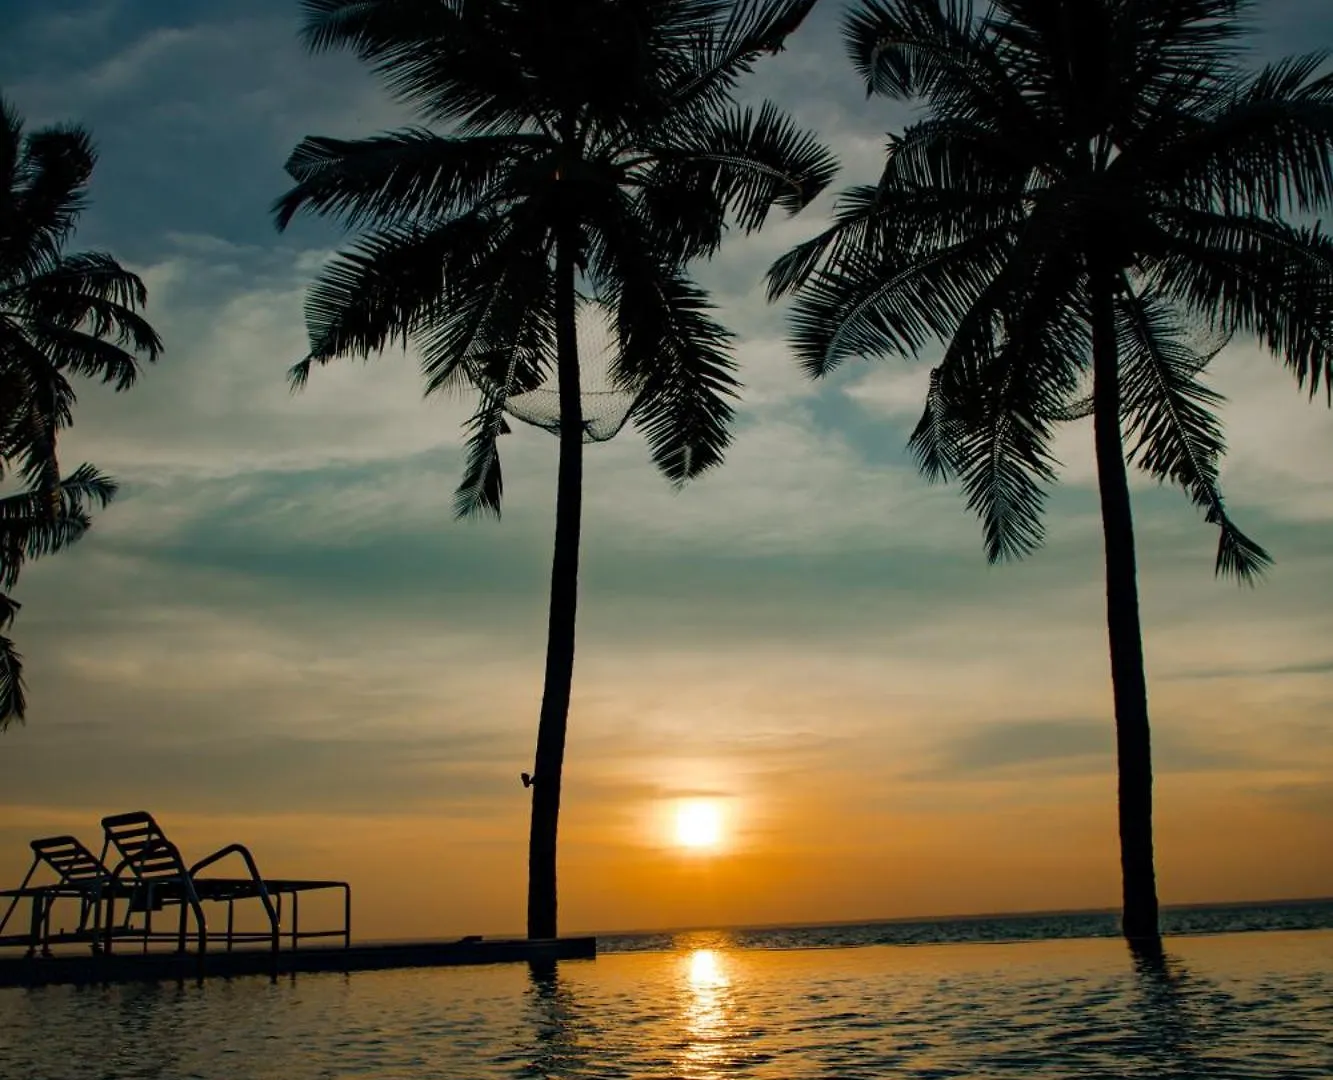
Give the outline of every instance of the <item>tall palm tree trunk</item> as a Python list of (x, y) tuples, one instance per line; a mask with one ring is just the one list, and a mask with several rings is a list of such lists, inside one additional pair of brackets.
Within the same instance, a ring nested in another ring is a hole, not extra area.
[(1124, 935), (1132, 942), (1151, 944), (1159, 941), (1158, 912), (1153, 853), (1151, 745), (1138, 597), (1133, 524), (1120, 420), (1120, 392), (1114, 304), (1115, 275), (1100, 273), (1092, 266), (1095, 443), (1105, 549), (1107, 616), (1116, 725)]
[(527, 930), (528, 938), (551, 938), (557, 935), (557, 838), (563, 763), (574, 662), (580, 537), (583, 458), (583, 430), (577, 335), (574, 240), (566, 233), (556, 241), (556, 319), (558, 386), (560, 414), (556, 520), (545, 674), (532, 787), (532, 810), (530, 830)]

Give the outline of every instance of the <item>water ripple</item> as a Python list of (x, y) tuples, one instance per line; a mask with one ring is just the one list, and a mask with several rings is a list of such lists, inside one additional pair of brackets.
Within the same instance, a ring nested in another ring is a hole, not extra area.
[(902, 948), (745, 949), (737, 937), (719, 934), (676, 942), (674, 951), (626, 953), (563, 966), (555, 977), (536, 977), (516, 967), (304, 976), (272, 982), (248, 978), (210, 984), (0, 991), (0, 1075), (9, 1080), (404, 1080), (411, 1078), (528, 1078), (532, 1080), (722, 1080), (856, 1080), (897, 1076), (909, 1080), (1066, 1080), (1324, 1080), (1333, 1075), (1333, 931), (1303, 931), (1174, 939), (1163, 964), (1135, 963), (1118, 941), (1094, 940)]

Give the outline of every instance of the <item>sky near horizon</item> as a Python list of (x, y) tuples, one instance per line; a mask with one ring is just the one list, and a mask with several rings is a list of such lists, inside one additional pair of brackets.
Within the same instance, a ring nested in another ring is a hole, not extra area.
[[(284, 371), (303, 355), (302, 291), (341, 237), (308, 220), (278, 236), (268, 215), (288, 152), (303, 135), (363, 136), (407, 120), (352, 58), (302, 53), (296, 0), (0, 0), (0, 89), (33, 126), (72, 119), (90, 126), (102, 154), (75, 249), (106, 248), (144, 275), (167, 354), (129, 395), (84, 388), (62, 460), (94, 462), (123, 481), (122, 496), (76, 549), (25, 569), (14, 636), (27, 661), (30, 719), (0, 737), (0, 878), (21, 875), (30, 837), (70, 831), (93, 843), (103, 813), (151, 809), (190, 856), (241, 838), (271, 875), (350, 878), (359, 933), (372, 938), (515, 930), (523, 925), (528, 800), (517, 775), (530, 768), (542, 669), (554, 492), (555, 440), (533, 428), (505, 437), (505, 519), (452, 521), (467, 402), (423, 399), (411, 356), (318, 370), (303, 395), (288, 394)], [(699, 274), (734, 332), (745, 389), (726, 466), (676, 494), (657, 474), (632, 431), (588, 453), (580, 628), (561, 829), (561, 926), (564, 931), (1110, 906), (1119, 900), (1112, 720), (1090, 424), (1070, 424), (1058, 444), (1064, 480), (1049, 505), (1047, 547), (1020, 565), (986, 566), (979, 527), (955, 489), (926, 486), (902, 450), (921, 406), (927, 364), (851, 363), (822, 385), (807, 384), (783, 343), (784, 309), (765, 304), (760, 279), (769, 261), (818, 228), (832, 197), (752, 238), (734, 236)], [(1214, 364), (1231, 448), (1222, 479), (1235, 517), (1278, 561), (1254, 591), (1213, 579), (1214, 534), (1180, 492), (1133, 480), (1156, 766), (1158, 873), (1164, 903), (1333, 894), (1333, 415), (1251, 342), (1235, 341)], [(844, 165), (833, 190), (870, 180), (904, 108), (865, 96), (837, 41), (842, 4), (825, 2), (779, 57), (760, 64), (744, 96), (773, 98), (828, 141)], [(1254, 49), (1259, 57), (1333, 45), (1333, 9), (1318, 0), (1274, 0), (1259, 7)], [(669, 818), (680, 799), (709, 799), (722, 812), (724, 843), (714, 854), (686, 853), (670, 842)]]

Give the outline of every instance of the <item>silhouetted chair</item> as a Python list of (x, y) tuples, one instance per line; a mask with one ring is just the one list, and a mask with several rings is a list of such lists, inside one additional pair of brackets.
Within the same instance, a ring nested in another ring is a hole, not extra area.
[[(103, 860), (112, 847), (122, 857), (111, 873), (113, 882), (119, 883), (127, 873), (135, 886), (130, 898), (130, 913), (142, 913), (145, 920), (143, 938), (145, 950), (149, 941), (163, 936), (152, 931), (152, 914), (174, 904), (180, 909), (176, 938), (178, 951), (185, 952), (189, 914), (194, 913), (199, 953), (203, 954), (207, 947), (207, 926), (202, 904), (204, 899), (232, 900), (254, 898), (261, 900), (269, 925), (268, 937), (275, 952), (279, 946), (279, 916), (251, 853), (241, 844), (230, 844), (188, 867), (178, 847), (170, 841), (152, 816), (145, 810), (103, 817), (104, 841)], [(203, 869), (234, 853), (243, 858), (250, 877), (241, 880), (201, 882), (196, 875)], [(111, 951), (114, 899), (114, 889), (108, 899), (106, 950)]]
[[(289, 935), (293, 949), (301, 938), (339, 936), (350, 946), (350, 888), (346, 882), (263, 879), (250, 850), (241, 844), (230, 844), (188, 866), (177, 846), (171, 842), (149, 812), (139, 811), (105, 817), (102, 821), (105, 837), (102, 861), (109, 866), (108, 852), (113, 848), (121, 858), (111, 871), (112, 888), (107, 892), (105, 949), (110, 952), (115, 898), (126, 891), (119, 887), (123, 881), (131, 882), (129, 915), (142, 912), (144, 919), (142, 934), (145, 951), (149, 941), (175, 936), (178, 951), (185, 952), (190, 914), (195, 918), (195, 934), (200, 955), (207, 950), (208, 932), (203, 906), (205, 902), (227, 903), (226, 946), (229, 952), (235, 942), (266, 941), (275, 953), (280, 947), (281, 896), (292, 894), (293, 925)], [(337, 931), (299, 931), (297, 896), (302, 891), (333, 888), (343, 890), (344, 926)], [(237, 900), (258, 900), (263, 908), (267, 929), (259, 932), (234, 930), (234, 905)], [(201, 872), (233, 854), (243, 860), (248, 876), (241, 878), (200, 877)], [(180, 907), (177, 930), (166, 933), (152, 931), (152, 914), (172, 904)]]
[[(31, 840), (34, 858), (20, 886), (0, 893), (11, 898), (4, 916), (0, 921), (0, 946), (27, 945), (29, 957), (39, 949), (48, 956), (51, 944), (85, 941), (97, 949), (101, 928), (101, 903), (109, 894), (113, 878), (101, 860), (72, 835), (63, 835)], [(56, 901), (64, 898), (76, 899), (80, 906), (77, 928), (71, 933), (61, 932), (53, 938), (50, 926), (52, 908)], [(31, 902), (30, 926), (27, 934), (4, 936), (3, 931), (23, 898)], [(55, 873), (58, 880), (53, 884), (31, 886), (32, 879), (44, 865)]]

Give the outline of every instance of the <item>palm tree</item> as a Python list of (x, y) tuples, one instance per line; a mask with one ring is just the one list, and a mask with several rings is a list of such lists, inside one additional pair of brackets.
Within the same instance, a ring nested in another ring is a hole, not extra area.
[(532, 790), (527, 927), (530, 938), (554, 937), (557, 929), (556, 840), (574, 654), (584, 429), (577, 334), (580, 304), (597, 302), (610, 314), (614, 337), (613, 380), (634, 398), (633, 417), (662, 473), (677, 486), (721, 463), (736, 387), (726, 331), (711, 317), (707, 295), (685, 273), (689, 260), (715, 252), (731, 219), (747, 232), (761, 227), (774, 204), (794, 214), (828, 184), (835, 168), (827, 153), (771, 105), (743, 109), (732, 99), (736, 82), (763, 53), (778, 50), (815, 0), (305, 0), (304, 42), (312, 49), (348, 48), (373, 67), (397, 98), (444, 132), (418, 127), (355, 141), (307, 137), (286, 166), (297, 184), (274, 207), (280, 229), (304, 209), (369, 231), (324, 270), (307, 299), (310, 354), (292, 373), (298, 386), (316, 365), (344, 356), (368, 357), (395, 343), (418, 345), (428, 393), (467, 385), (480, 391), (456, 512), (499, 514), (502, 487), (497, 445), (508, 399), (540, 385), (555, 364), (559, 449), (555, 537), (546, 660)]
[[(76, 126), (55, 126), (26, 133), (17, 111), (0, 96), (0, 481), (16, 478), (25, 490), (0, 499), (0, 589), (12, 589), (24, 560), (62, 549), (88, 530), (90, 504), (106, 505), (115, 494), (116, 484), (86, 464), (62, 480), (56, 450), (58, 433), (71, 424), (76, 397), (70, 375), (98, 378), (122, 391), (133, 385), (139, 372), (139, 353), (155, 362), (163, 347), (156, 333), (137, 313), (148, 299), (142, 281), (103, 252), (63, 253), (84, 205), (96, 157), (89, 134)], [(0, 730), (25, 714), (20, 658), (9, 638), (0, 636)], [(8, 629), (20, 605), (0, 592), (0, 629)]]
[(1214, 411), (1221, 398), (1199, 379), (1212, 354), (1235, 333), (1254, 334), (1312, 394), (1333, 383), (1333, 244), (1320, 228), (1299, 221), (1328, 206), (1333, 189), (1333, 81), (1316, 56), (1282, 60), (1253, 73), (1241, 61), (1246, 4), (1235, 0), (996, 0), (982, 13), (965, 0), (865, 0), (845, 18), (845, 41), (869, 91), (924, 103), (924, 114), (890, 142), (880, 183), (844, 192), (832, 228), (786, 255), (770, 270), (770, 296), (801, 290), (791, 319), (794, 344), (808, 373), (822, 377), (848, 356), (916, 355), (932, 340), (945, 344), (911, 446), (928, 478), (960, 477), (970, 507), (980, 515), (991, 561), (1025, 555), (1041, 543), (1044, 493), (1057, 474), (1049, 443), (1056, 424), (1092, 413), (1104, 536), (1108, 625), (1117, 738), (1124, 933), (1135, 942), (1158, 940), (1149, 727), (1127, 463), (1181, 487), (1220, 533), (1216, 571), (1249, 582), (1265, 568), (1269, 556), (1232, 523), (1217, 483), (1224, 439)]

